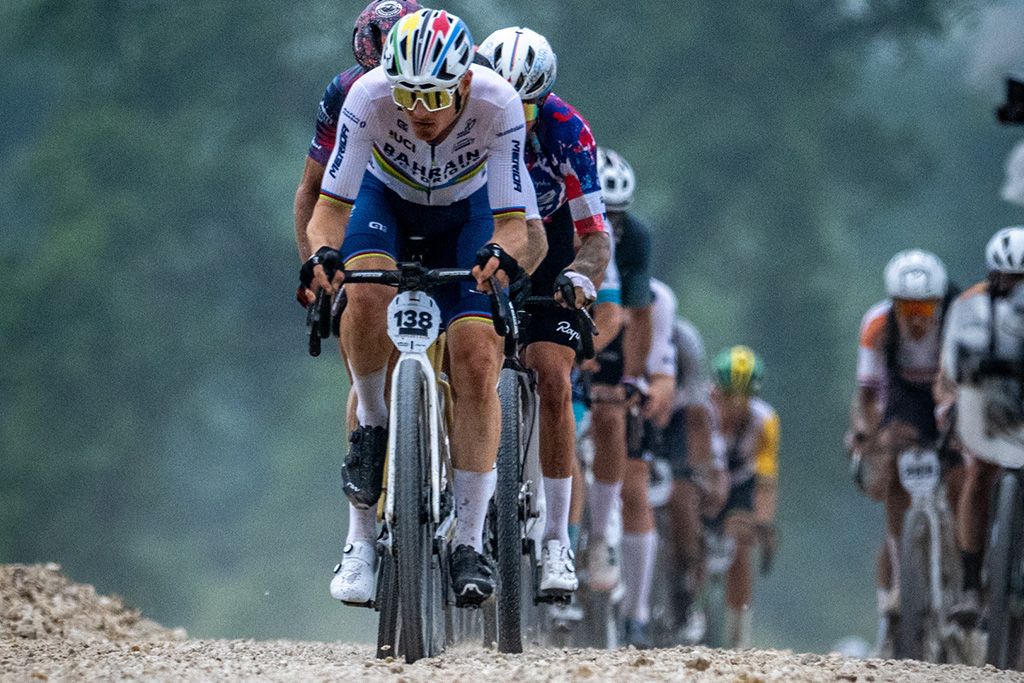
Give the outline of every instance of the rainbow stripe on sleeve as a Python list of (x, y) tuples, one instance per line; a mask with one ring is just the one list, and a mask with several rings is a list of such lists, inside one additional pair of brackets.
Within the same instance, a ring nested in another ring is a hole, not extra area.
[(355, 200), (343, 197), (332, 193), (321, 188), (319, 197), (326, 200), (329, 202), (346, 206), (350, 208), (354, 206)]

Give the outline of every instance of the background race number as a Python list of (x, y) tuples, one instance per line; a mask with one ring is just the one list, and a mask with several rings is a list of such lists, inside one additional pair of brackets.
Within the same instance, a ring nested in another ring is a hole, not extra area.
[(393, 299), (388, 308), (388, 334), (397, 348), (404, 352), (419, 352), (426, 351), (439, 335), (440, 321), (440, 311), (435, 301), (424, 292), (401, 292)]
[(900, 453), (898, 461), (898, 468), (901, 485), (913, 496), (930, 494), (938, 486), (941, 476), (941, 469), (938, 457), (935, 451), (927, 450), (910, 450)]

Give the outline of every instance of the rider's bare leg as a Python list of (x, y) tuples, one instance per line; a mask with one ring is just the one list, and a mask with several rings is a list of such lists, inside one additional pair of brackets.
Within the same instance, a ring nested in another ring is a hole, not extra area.
[(990, 514), (990, 502), (1000, 470), (998, 466), (965, 454), (965, 469), (962, 490), (957, 511), (957, 539), (961, 552), (964, 569), (964, 588), (978, 590), (980, 586), (980, 575)]
[(453, 394), (455, 419), (451, 431), (451, 448), (455, 474), (455, 502), (459, 523), (456, 527), (454, 546), (470, 545), (479, 553), (482, 549), (482, 531), (489, 501), (493, 494), (496, 477), (494, 470), (500, 432), (500, 411), (496, 388), (500, 367), (500, 339), (489, 321), (464, 318), (449, 328), (447, 336)]
[[(702, 530), (700, 516), (700, 490), (694, 482), (684, 479), (679, 479), (673, 482), (673, 489), (669, 499), (669, 510), (672, 532), (668, 540), (671, 544), (674, 563), (682, 572), (681, 582), (677, 584), (676, 589), (683, 602), (676, 604), (685, 610), (699, 590), (703, 576)], [(687, 614), (676, 614), (677, 619), (682, 620), (686, 618)]]
[(752, 554), (754, 542), (754, 533), (752, 516), (744, 511), (731, 514), (726, 520), (725, 527), (726, 534), (735, 540), (736, 547), (735, 556), (726, 576), (725, 600), (729, 625), (726, 644), (730, 647), (745, 647), (748, 643), (750, 622), (749, 613), (753, 590)]
[(574, 455), (575, 422), (572, 409), (570, 375), (575, 358), (574, 349), (550, 342), (536, 342), (527, 347), (524, 354), (525, 364), (537, 372), (540, 406), (540, 459), (544, 482), (546, 517), (543, 540), (558, 539), (564, 544), (569, 544), (568, 529)]
[[(344, 355), (351, 373), (353, 390), (357, 397), (357, 418), (363, 426), (385, 426), (387, 422), (387, 405), (385, 399), (385, 388), (388, 362), (393, 346), (388, 339), (386, 313), (387, 306), (394, 295), (394, 289), (383, 285), (363, 284), (346, 289), (348, 300), (341, 323), (341, 342)], [(374, 270), (395, 268), (393, 259), (382, 256), (367, 256), (350, 262), (347, 267), (353, 270)]]
[(648, 499), (648, 491), (650, 479), (650, 464), (642, 460), (629, 459), (626, 464), (622, 490), (623, 526), (621, 561), (623, 581), (626, 588), (623, 605), (623, 613), (626, 618), (645, 624), (649, 618), (649, 597), (656, 554), (657, 538), (654, 515)]
[(594, 449), (594, 460), (593, 467), (594, 481), (588, 496), (588, 505), (590, 510), (589, 529), (591, 538), (601, 539), (605, 537), (610, 516), (619, 499), (626, 462), (626, 411), (624, 390), (621, 386), (593, 385), (592, 390), (593, 405), (591, 421)]

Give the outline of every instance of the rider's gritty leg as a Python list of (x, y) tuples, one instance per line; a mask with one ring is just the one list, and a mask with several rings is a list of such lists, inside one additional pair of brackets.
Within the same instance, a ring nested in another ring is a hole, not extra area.
[(963, 586), (965, 590), (980, 590), (980, 579), (990, 512), (990, 504), (1000, 470), (998, 466), (978, 459), (969, 454), (965, 454), (965, 475), (960, 499), (957, 511), (957, 539), (961, 552), (964, 571)]
[(500, 433), (500, 410), (496, 388), (500, 367), (500, 339), (487, 318), (462, 317), (450, 326), (447, 334), (455, 417), (451, 432), (451, 448), (455, 473), (454, 492), (458, 522), (453, 546), (468, 545), (478, 552), (482, 552), (482, 532), (489, 501), (494, 491), (496, 476), (494, 469)]
[(748, 646), (750, 635), (750, 604), (752, 599), (753, 581), (752, 553), (754, 542), (753, 517), (749, 512), (737, 512), (729, 515), (725, 525), (726, 534), (733, 538), (736, 543), (735, 555), (726, 577), (725, 599), (727, 611), (727, 625), (726, 646), (735, 648)]
[[(383, 426), (387, 424), (387, 406), (384, 396), (387, 363), (393, 347), (387, 335), (387, 307), (396, 292), (393, 288), (382, 285), (361, 284), (347, 288), (348, 301), (341, 324), (341, 342), (352, 378), (352, 386), (357, 398), (357, 416), (362, 426)], [(376, 270), (393, 269), (396, 263), (389, 257), (382, 255), (368, 255), (348, 260), (346, 267), (353, 270)]]
[(524, 356), (525, 364), (537, 372), (540, 416), (540, 456), (546, 505), (546, 516), (543, 540), (557, 539), (564, 545), (569, 545), (568, 526), (573, 474), (575, 422), (571, 404), (570, 374), (576, 353), (569, 347), (549, 342), (538, 341), (527, 347)]
[(620, 496), (627, 457), (626, 446), (626, 419), (625, 390), (620, 386), (594, 385), (592, 390), (593, 402), (591, 425), (594, 447), (594, 461), (593, 465), (594, 481), (590, 489), (587, 502), (590, 511), (589, 530), (591, 538), (603, 539), (606, 534), (609, 519)]
[(623, 609), (625, 618), (643, 624), (649, 621), (649, 598), (657, 549), (657, 536), (653, 511), (647, 497), (651, 469), (647, 462), (640, 460), (627, 460), (621, 497), (623, 506), (623, 533), (621, 545), (621, 561), (623, 581), (626, 587)]

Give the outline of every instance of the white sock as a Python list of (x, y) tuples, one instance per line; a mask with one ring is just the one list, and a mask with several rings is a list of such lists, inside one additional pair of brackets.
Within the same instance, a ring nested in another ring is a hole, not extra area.
[(456, 469), (454, 475), (454, 490), (457, 521), (453, 542), (455, 548), (461, 545), (470, 545), (478, 553), (482, 553), (482, 534), (489, 503), (495, 489), (497, 472), (493, 469), (485, 473), (480, 473)]
[(655, 531), (639, 533), (624, 533), (621, 542), (621, 559), (622, 577), (625, 589), (622, 605), (623, 617), (641, 623), (648, 623), (650, 616), (650, 594), (656, 558), (658, 537)]
[(375, 505), (368, 509), (359, 509), (350, 504), (349, 505), (348, 531), (345, 545), (359, 541), (375, 542), (377, 536), (376, 519), (377, 510)]
[(730, 607), (726, 607), (726, 620), (727, 638), (726, 647), (737, 649), (750, 647), (750, 640), (752, 620), (752, 615), (749, 607), (745, 607), (738, 609)]
[(385, 385), (387, 377), (387, 367), (362, 376), (352, 373), (352, 386), (357, 395), (358, 401), (356, 411), (358, 421), (360, 425), (369, 427), (386, 426), (388, 422), (388, 408), (385, 398)]
[(619, 498), (622, 486), (621, 481), (613, 483), (606, 483), (595, 479), (588, 492), (589, 522), (589, 530), (591, 539), (602, 539), (606, 537), (608, 522), (614, 508)]
[(568, 523), (572, 490), (572, 477), (562, 478), (551, 478), (544, 476), (543, 481), (543, 487), (545, 496), (546, 512), (545, 527), (543, 537), (544, 541), (555, 539), (559, 540), (563, 545), (569, 546)]

